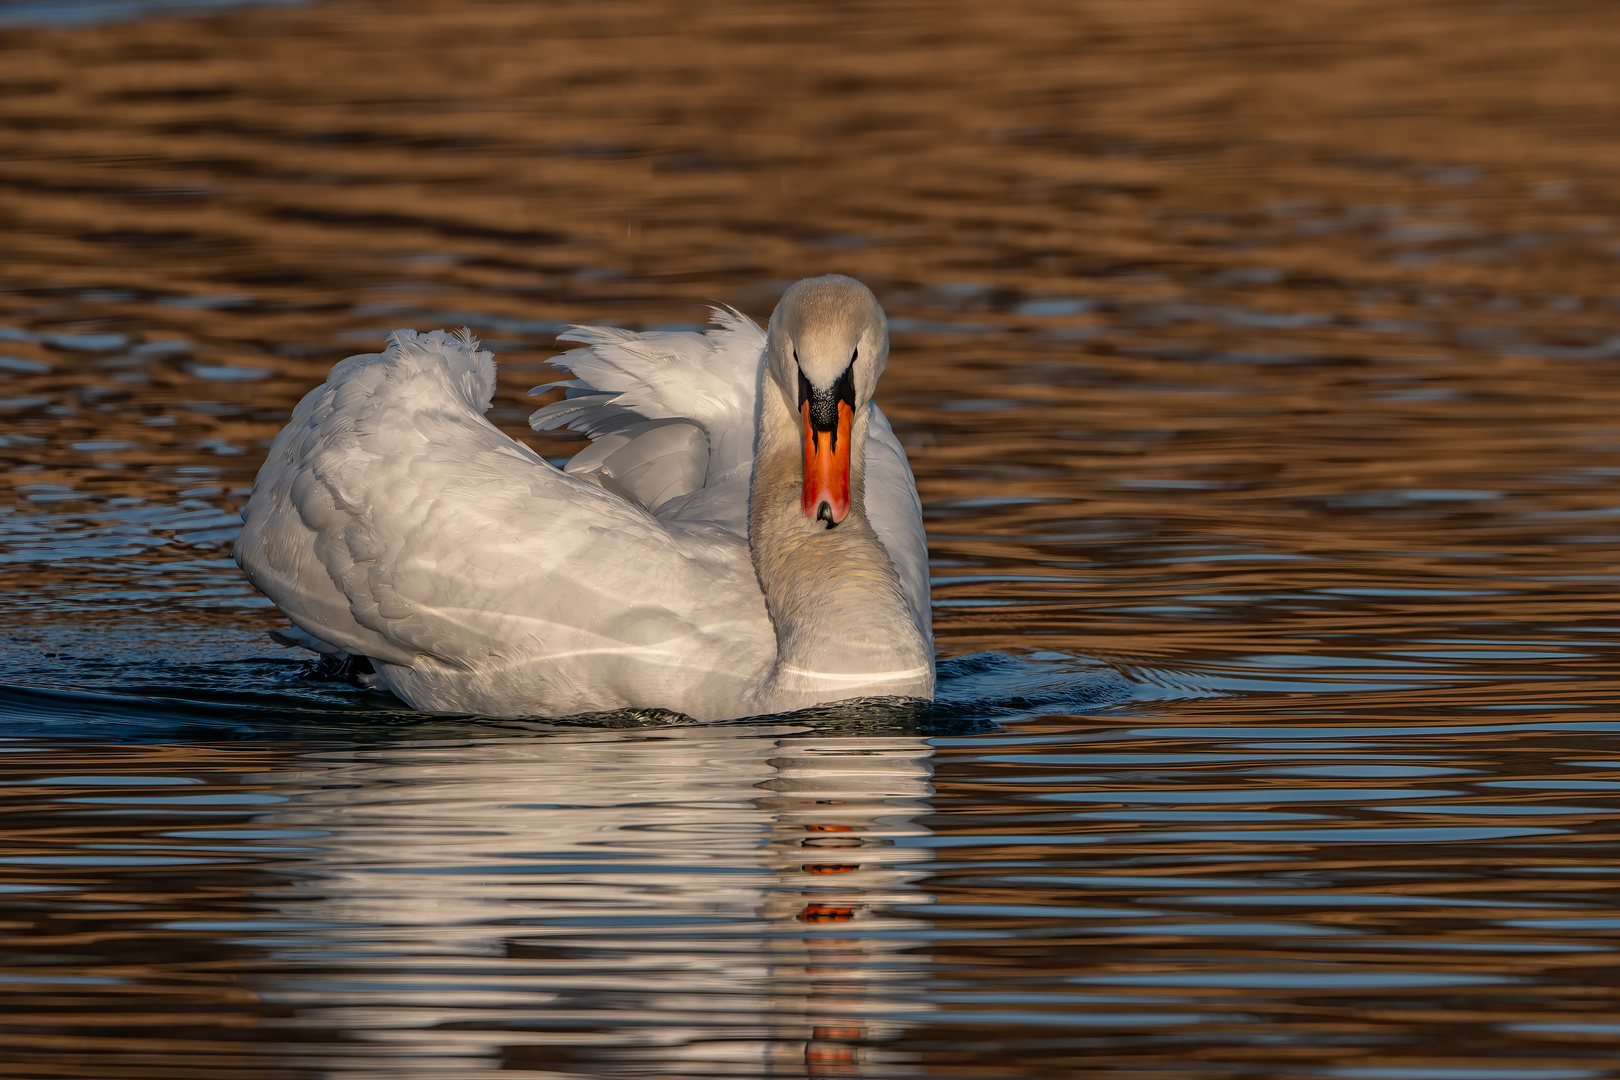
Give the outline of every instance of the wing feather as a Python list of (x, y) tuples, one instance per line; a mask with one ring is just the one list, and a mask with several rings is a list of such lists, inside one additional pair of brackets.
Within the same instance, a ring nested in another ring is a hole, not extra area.
[(927, 642), (932, 645), (930, 578), (926, 537), (922, 521), (921, 504), (905, 452), (886, 418), (874, 401), (871, 412), (866, 449), (866, 508), (869, 520), (898, 572), (911, 615)]
[(275, 601), (302, 633), (335, 648), (408, 668), (426, 656), (452, 667), (506, 654), (600, 646), (632, 634), (630, 609), (656, 609), (668, 634), (689, 633), (729, 617), (704, 608), (731, 597), (739, 554), (733, 546), (681, 545), (644, 509), (578, 477), (566, 475), (494, 428), (482, 415), (493, 389), (493, 361), (468, 337), (398, 331), (386, 352), (346, 360), (301, 403), (273, 447), (250, 500), (235, 556), (251, 581)]

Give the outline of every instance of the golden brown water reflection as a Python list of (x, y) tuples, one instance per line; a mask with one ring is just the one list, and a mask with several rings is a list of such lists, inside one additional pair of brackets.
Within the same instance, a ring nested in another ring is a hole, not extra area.
[[(1328, 1077), (1356, 1080), (1554, 1080), (1616, 1076), (1614, 648), (1620, 393), (1619, 43), (1609, 5), (1317, 0), (1267, 8), (1227, 1), (770, 5), (614, 0), (592, 4), (317, 3), (59, 30), (0, 24), (0, 724), (0, 804), (0, 1076), (17, 1077), (615, 1076)], [(332, 363), (401, 327), (469, 326), (498, 352), (497, 423), (518, 438), (563, 324), (694, 325), (715, 300), (765, 316), (786, 281), (836, 269), (869, 281), (891, 313), (895, 351), (879, 395), (909, 451), (928, 513), (939, 646), (948, 663), (941, 710), (701, 727), (628, 719), (506, 726), (412, 717), (380, 697), (303, 682), (261, 635), (276, 620), (227, 560), (239, 506), (271, 436)]]

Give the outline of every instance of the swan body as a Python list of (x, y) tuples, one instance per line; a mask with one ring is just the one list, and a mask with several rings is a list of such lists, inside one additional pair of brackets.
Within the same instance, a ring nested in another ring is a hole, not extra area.
[(380, 683), (419, 710), (495, 715), (563, 715), (628, 708), (662, 708), (707, 720), (756, 715), (863, 697), (932, 698), (934, 671), (926, 550), (920, 506), (905, 454), (871, 396), (887, 356), (887, 321), (871, 292), (854, 279), (833, 275), (798, 282), (785, 293), (765, 331), (737, 311), (716, 310), (717, 328), (700, 334), (576, 327), (563, 337), (589, 346), (553, 360), (574, 373), (566, 399), (533, 414), (535, 428), (571, 427), (593, 442), (560, 470), (486, 420), (495, 385), (494, 359), (467, 334), (395, 332), (385, 352), (348, 358), (300, 402), (257, 477), (234, 555), (246, 575), (293, 623), (278, 639), (324, 653), (367, 657)]

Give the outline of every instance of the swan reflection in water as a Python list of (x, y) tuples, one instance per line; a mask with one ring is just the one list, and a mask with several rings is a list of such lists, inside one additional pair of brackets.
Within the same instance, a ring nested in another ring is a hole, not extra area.
[(400, 1073), (503, 1069), (559, 1075), (632, 1066), (638, 1075), (686, 1075), (697, 1069), (860, 1075), (864, 1048), (892, 1037), (923, 1009), (926, 956), (915, 949), (927, 921), (900, 912), (931, 900), (917, 884), (932, 853), (920, 816), (930, 811), (932, 747), (918, 735), (822, 732), (787, 724), (572, 731), (540, 737), (408, 743), (321, 752), (299, 779), (311, 787), (256, 823), (305, 835), (293, 883), (261, 898), (278, 932), (267, 940), (271, 972), (253, 987), (267, 1005), (289, 1007), (297, 1027), (336, 1034), (327, 1065)]

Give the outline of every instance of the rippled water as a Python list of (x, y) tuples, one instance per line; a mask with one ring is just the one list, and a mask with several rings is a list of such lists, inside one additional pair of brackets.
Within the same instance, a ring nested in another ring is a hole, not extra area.
[[(0, 1076), (10, 1077), (699, 1076), (1278, 1078), (1557, 1080), (1620, 1076), (1615, 614), (1620, 392), (1619, 50), (1606, 4), (1497, 5), (1320, 0), (1266, 10), (1232, 1), (902, 6), (402, 3), (246, 6), (217, 16), (163, 19), (137, 3), (86, 16), (94, 5), (0, 5), (0, 1018)], [(932, 709), (838, 710), (709, 726), (653, 714), (522, 722), (414, 715), (386, 695), (301, 679), (299, 659), (263, 637), (278, 620), (228, 560), (239, 509), (266, 447), (299, 396), (345, 354), (374, 349), (391, 327), (469, 326), (498, 352), (496, 422), (519, 438), (558, 331), (570, 321), (683, 327), (723, 300), (763, 318), (786, 281), (835, 269), (868, 280), (891, 313), (895, 350), (879, 396), (911, 456), (928, 515), (942, 681)]]

